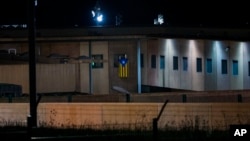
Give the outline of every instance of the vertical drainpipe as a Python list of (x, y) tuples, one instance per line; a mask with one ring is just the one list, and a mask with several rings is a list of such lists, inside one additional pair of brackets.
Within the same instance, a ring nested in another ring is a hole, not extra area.
[[(93, 90), (92, 92), (92, 62), (90, 62), (89, 65), (89, 94), (92, 94)], [(89, 41), (89, 58), (92, 59), (92, 50), (91, 41)]]
[(138, 94), (142, 93), (141, 92), (141, 56), (140, 58), (141, 52), (141, 42), (138, 38), (137, 45), (137, 74), (138, 88)]

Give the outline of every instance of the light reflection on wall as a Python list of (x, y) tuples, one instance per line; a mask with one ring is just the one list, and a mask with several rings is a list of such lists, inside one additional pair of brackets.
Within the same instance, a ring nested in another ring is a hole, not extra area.
[[(248, 63), (250, 60), (250, 53), (249, 42), (240, 42), (221, 40), (207, 40), (209, 41), (190, 39), (161, 39), (158, 44), (160, 48), (157, 55), (164, 55), (166, 60), (165, 65), (166, 67), (164, 71), (159, 68), (159, 71), (149, 72), (152, 77), (154, 72), (156, 76), (150, 80), (158, 81), (157, 85), (165, 87), (181, 89), (200, 90), (227, 90), (236, 89), (249, 88), (250, 77), (246, 77), (248, 74)], [(239, 63), (239, 75), (232, 77), (232, 61), (236, 59)], [(188, 71), (183, 71), (183, 57), (188, 57)], [(212, 67), (211, 73), (207, 73), (206, 59), (211, 59)], [(197, 58), (202, 58), (202, 71), (197, 72)], [(174, 55), (178, 57), (178, 69), (176, 70), (173, 69), (173, 59)], [(227, 66), (226, 73), (222, 73), (222, 61), (224, 58), (227, 62), (226, 66)], [(237, 85), (232, 86), (233, 83), (237, 83)]]

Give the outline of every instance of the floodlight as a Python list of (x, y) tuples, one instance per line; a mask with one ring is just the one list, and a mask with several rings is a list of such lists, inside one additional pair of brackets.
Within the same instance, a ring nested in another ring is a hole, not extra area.
[(162, 14), (159, 14), (157, 18), (155, 19), (154, 20), (154, 24), (157, 25), (162, 25), (164, 22), (164, 18)]
[(96, 23), (99, 23), (103, 21), (103, 15), (101, 11), (101, 8), (98, 1), (97, 1), (95, 6), (93, 10), (91, 11), (93, 19), (95, 19), (93, 20), (98, 22)]
[(158, 21), (160, 25), (164, 23), (164, 20), (163, 15), (159, 14), (158, 17)]
[(92, 10), (91, 12), (92, 14), (93, 19), (95, 16), (95, 11)]
[(103, 18), (103, 15), (101, 14), (99, 14), (96, 19), (97, 19), (98, 22), (102, 22)]

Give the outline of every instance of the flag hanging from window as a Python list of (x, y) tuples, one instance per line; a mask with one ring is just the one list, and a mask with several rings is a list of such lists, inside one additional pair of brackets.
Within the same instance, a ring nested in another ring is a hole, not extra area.
[(120, 78), (127, 78), (128, 76), (128, 61), (126, 53), (125, 55), (121, 56), (119, 56), (119, 65), (118, 74)]

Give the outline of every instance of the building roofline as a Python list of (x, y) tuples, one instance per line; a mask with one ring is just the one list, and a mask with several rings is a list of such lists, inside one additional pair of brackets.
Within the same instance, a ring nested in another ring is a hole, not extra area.
[[(70, 39), (74, 38), (75, 39), (79, 39), (81, 38), (85, 40), (89, 39), (90, 40), (97, 40), (118, 39), (127, 38), (125, 39), (134, 38), (143, 38), (147, 37), (151, 38), (181, 38), (202, 39), (225, 40), (233, 40), (250, 41), (250, 29), (246, 28), (215, 28), (193, 27), (173, 27), (151, 26), (146, 27), (95, 27), (79, 28), (49, 29), (36, 29), (37, 38), (50, 40), (54, 38), (66, 39), (66, 38)], [(27, 28), (23, 29), (0, 29), (0, 40), (6, 39), (11, 40), (15, 40), (28, 37), (28, 29)]]

